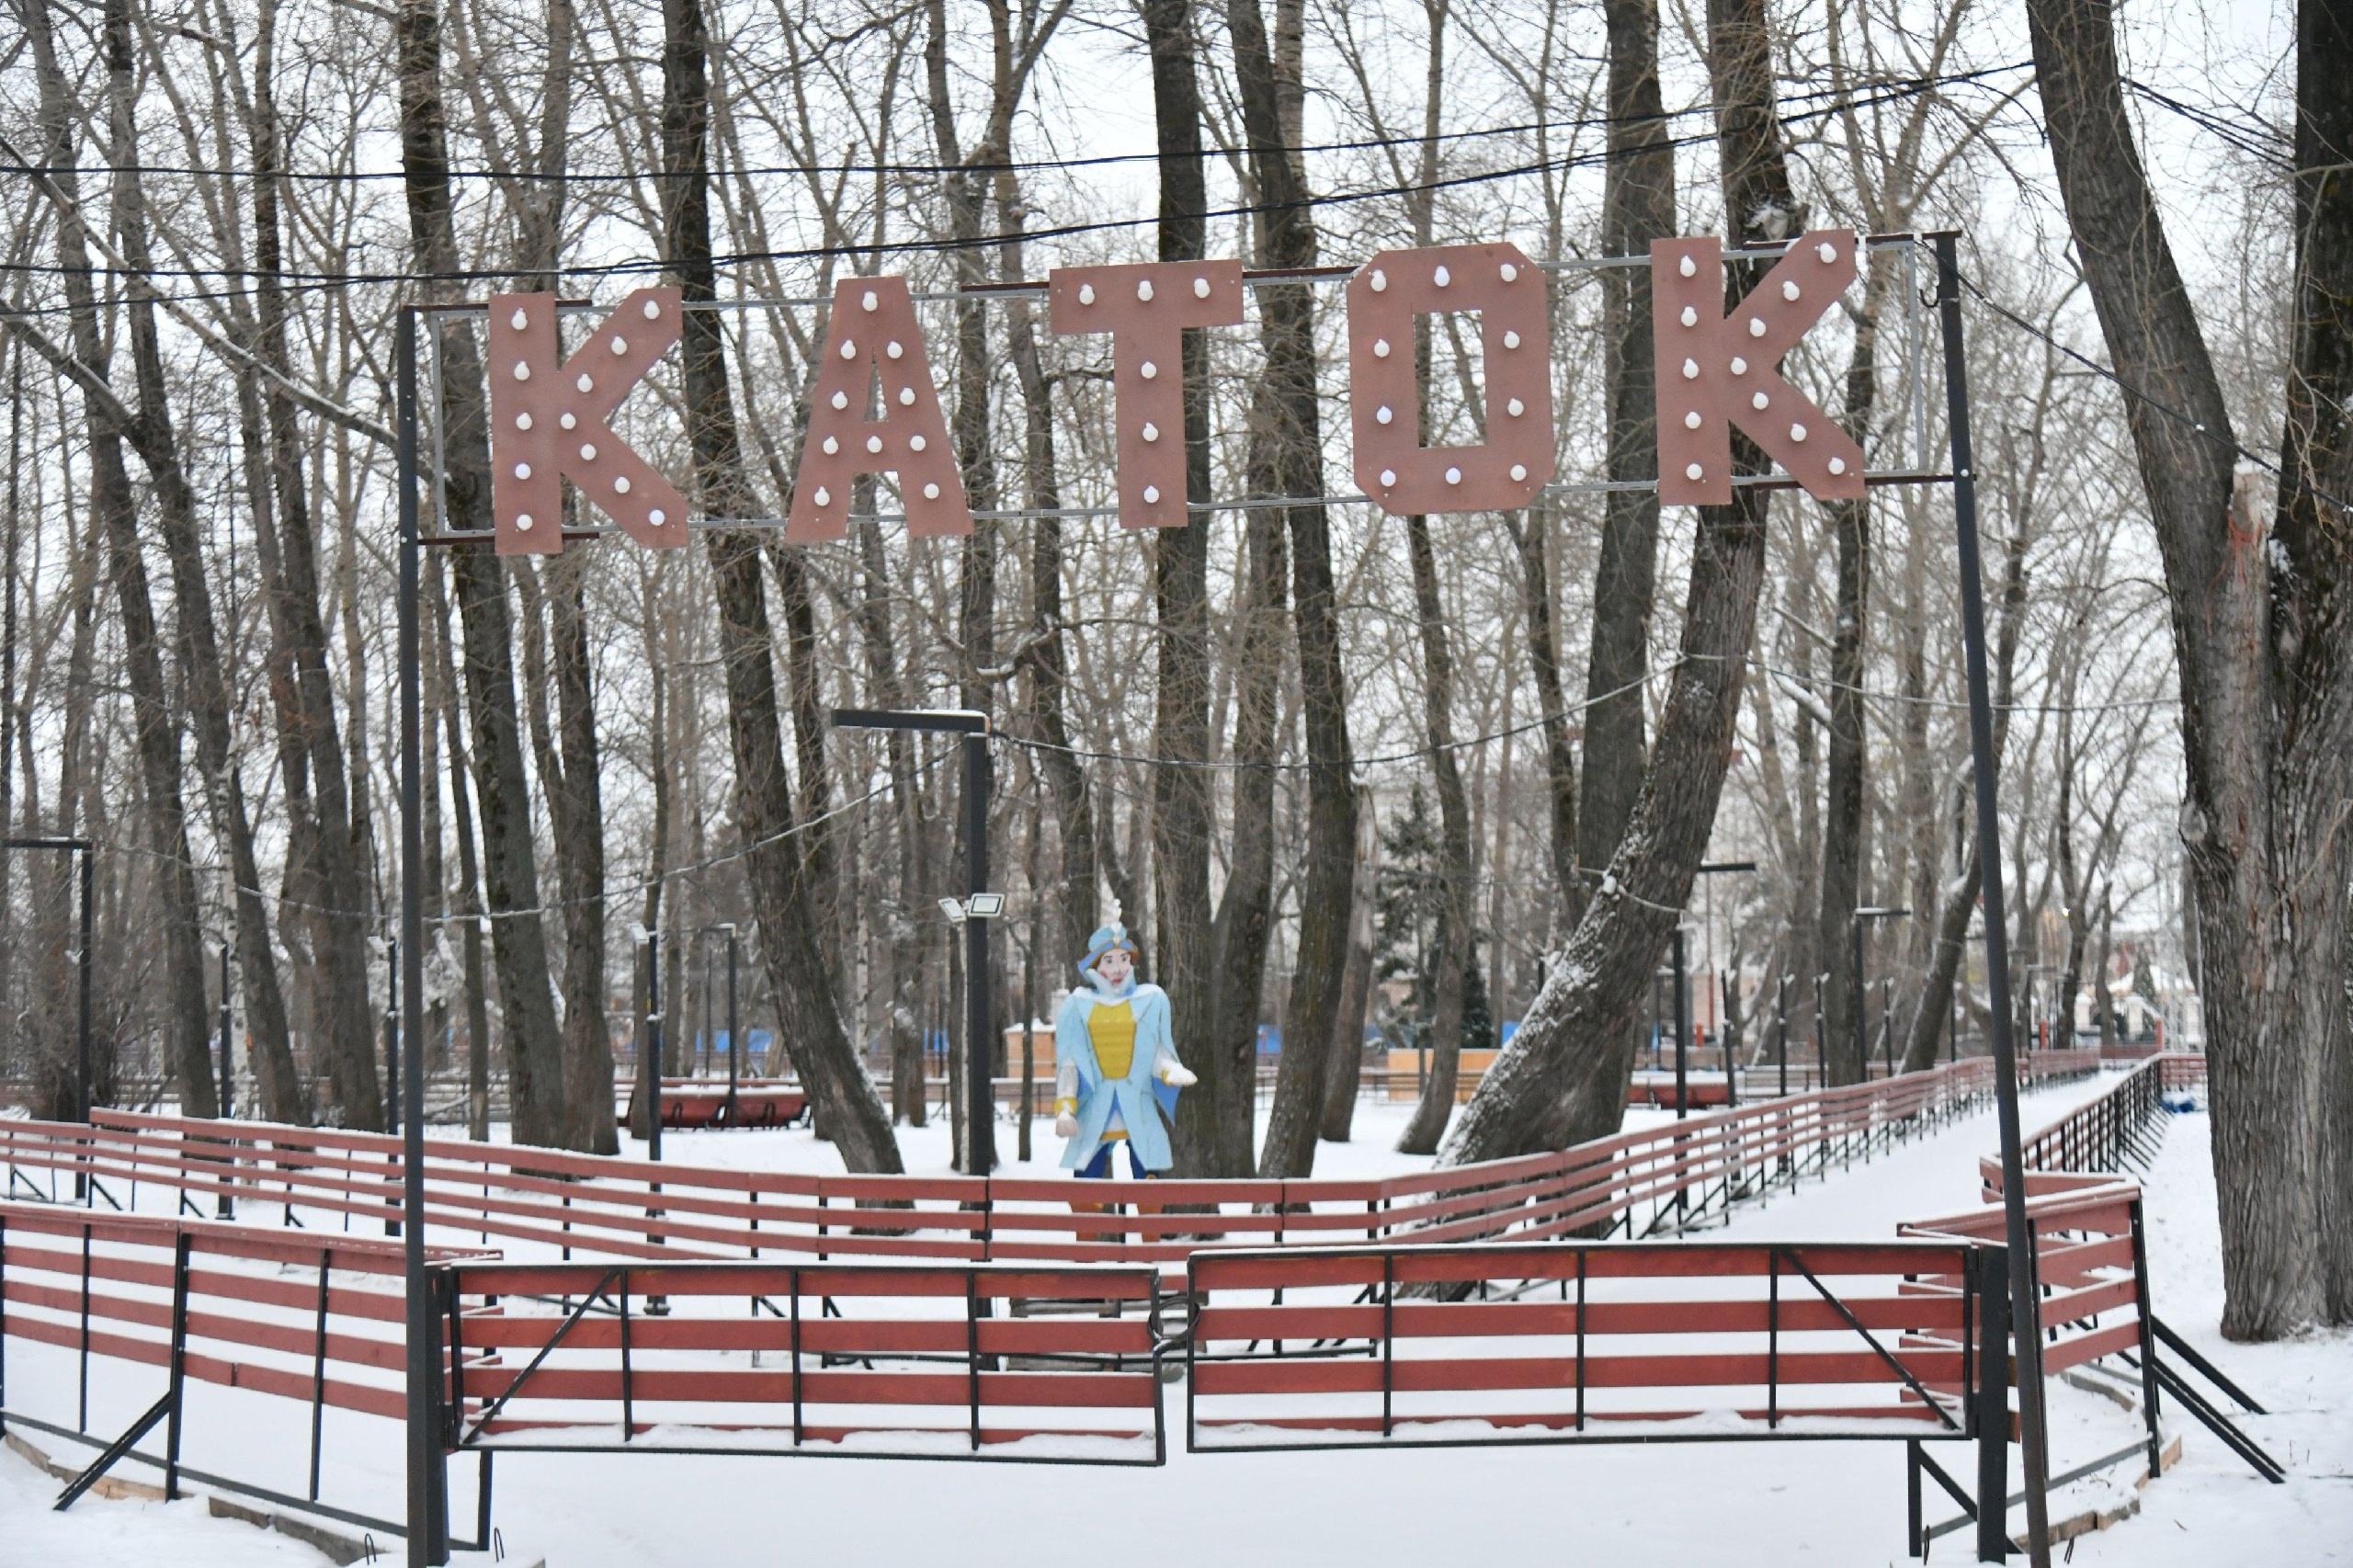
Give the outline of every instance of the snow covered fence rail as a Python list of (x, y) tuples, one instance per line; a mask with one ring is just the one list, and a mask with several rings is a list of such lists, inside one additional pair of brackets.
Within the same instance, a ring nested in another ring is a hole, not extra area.
[[(388, 1523), (321, 1500), (324, 1412), (334, 1409), (399, 1420), (404, 1414), (403, 1254), (399, 1242), (290, 1232), (162, 1215), (115, 1214), (13, 1201), (0, 1203), (0, 1430), (12, 1425), (101, 1450), (68, 1498), (124, 1457), (162, 1470), (166, 1495), (178, 1496), (182, 1479), (380, 1530)], [(242, 1449), (242, 1433), (190, 1428), (184, 1417), (183, 1387), (192, 1381), (276, 1396), (310, 1405), (307, 1492), (215, 1472), (208, 1455)], [(102, 1383), (119, 1385), (127, 1367), (155, 1369), (153, 1402), (126, 1433), (92, 1429), (94, 1359)], [(69, 1354), (72, 1372), (62, 1379), (53, 1355), (40, 1381), (53, 1397), (30, 1402), (8, 1374), (12, 1341), (20, 1364), (32, 1346)], [(135, 1448), (159, 1425), (165, 1427), (161, 1455)], [(432, 1261), (442, 1267), (458, 1254), (437, 1248)], [(61, 1384), (73, 1390), (70, 1406), (53, 1396)]]
[(1187, 1444), (1191, 1451), (1579, 1443), (1884, 1438), (1907, 1442), (1916, 1551), (1919, 1479), (1926, 1472), (1969, 1507), (1974, 1502), (1921, 1445), (1947, 1440), (1975, 1445), (1976, 1497), (1996, 1499), (1979, 1539), (1980, 1558), (2000, 1562), (2008, 1439), (2006, 1263), (2001, 1248), (1959, 1238), (1869, 1244), (1592, 1242), (1201, 1253), (1188, 1264), (1189, 1283), (1201, 1305), (1188, 1346)]
[[(519, 1264), (463, 1261), (448, 1268), (460, 1403), (449, 1409), (451, 1449), (742, 1453), (1005, 1459), (1029, 1461), (1157, 1465), (1166, 1453), (1159, 1385), (1161, 1287), (1153, 1268), (712, 1262), (669, 1264)], [(1040, 1301), (1053, 1303), (1051, 1315), (1020, 1315)]]
[[(1068, 1182), (1017, 1177), (828, 1176), (688, 1166), (439, 1138), (426, 1140), (426, 1195), (432, 1234), (544, 1257), (881, 1257), (1179, 1265), (1199, 1247), (1563, 1236), (1608, 1228), (1636, 1235), (1679, 1228), (1735, 1200), (1870, 1151), (1972, 1107), (1991, 1090), (1991, 1063), (1973, 1060), (1893, 1078), (1789, 1096), (1541, 1154), (1377, 1180), (1225, 1180), (1155, 1182), (1147, 1199), (1123, 1187), (1116, 1210), (1074, 1203)], [(141, 1186), (164, 1190), (183, 1212), (262, 1203), (288, 1225), (383, 1224), (396, 1218), (400, 1198), (400, 1141), (373, 1133), (99, 1110), (94, 1125), (0, 1120), (0, 1150), (13, 1190), (58, 1198), (62, 1180), (88, 1177), (88, 1203), (135, 1204)], [(2097, 1071), (2096, 1052), (2046, 1052), (2028, 1061), (2029, 1079)]]

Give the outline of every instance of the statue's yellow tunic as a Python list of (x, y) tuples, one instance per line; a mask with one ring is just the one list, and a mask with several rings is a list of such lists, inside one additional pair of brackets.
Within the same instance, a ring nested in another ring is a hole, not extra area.
[[(1086, 1026), (1090, 1043), (1105, 1079), (1127, 1078), (1132, 1066), (1136, 1028), (1131, 1004), (1124, 1000), (1114, 1004), (1098, 1004), (1089, 1014)], [(1115, 1109), (1102, 1135), (1104, 1141), (1124, 1140), (1128, 1132)], [(1057, 1101), (1057, 1114), (1070, 1114), (1076, 1108), (1075, 1096)]]

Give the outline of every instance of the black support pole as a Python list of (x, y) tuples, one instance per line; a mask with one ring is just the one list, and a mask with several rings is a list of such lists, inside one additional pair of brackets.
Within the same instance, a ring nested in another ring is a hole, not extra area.
[[(220, 949), (219, 1070), (219, 1104), (221, 1119), (233, 1120), (233, 1012), (231, 997), (231, 951), (229, 943), (224, 939)], [(217, 1199), (216, 1210), (218, 1218), (228, 1219), (234, 1217), (234, 1202), (232, 1193), (234, 1177), (234, 1160), (231, 1160), (224, 1173), (224, 1183)]]
[[(406, 306), (398, 314), (396, 328), (399, 550), (397, 608), (401, 728), (400, 783), (402, 890), (397, 971), (400, 1010), (409, 1040), (420, 1040), (423, 1032), (421, 676), (419, 622), (420, 544), (417, 448), (416, 310)], [(426, 1267), (424, 1155), (425, 1079), (421, 1051), (410, 1051), (401, 1063), (394, 1101), (401, 1108), (406, 1361), (406, 1557), (411, 1568), (432, 1568), (447, 1561), (446, 1483), (438, 1406), (440, 1361), (433, 1293)]]
[(1851, 981), (1853, 1002), (1853, 1028), (1854, 1049), (1859, 1080), (1869, 1080), (1869, 1055), (1866, 1024), (1866, 984), (1864, 975), (1864, 917), (1859, 911), (1850, 921), (1852, 953)]
[(1787, 1010), (1789, 976), (1785, 973), (1779, 977), (1777, 983), (1776, 1051), (1779, 1074), (1778, 1094), (1785, 1098), (1789, 1093), (1788, 1068), (1788, 1017)]
[(739, 1117), (738, 1096), (743, 1060), (743, 1050), (739, 1008), (738, 971), (740, 939), (737, 926), (731, 922), (726, 927), (727, 949), (727, 994), (729, 1087), (724, 1119), (730, 1125), (734, 1124)]
[[(968, 1175), (986, 1177), (995, 1164), (994, 1126), (988, 920), (968, 917), (964, 922), (967, 993), (966, 1062)], [(962, 824), (968, 895), (986, 892), (988, 879), (986, 814), (993, 773), (985, 731), (963, 735)]]
[(1990, 1012), (2008, 1267), (2030, 1561), (2035, 1568), (2049, 1568), (2048, 1466), (2036, 1263), (2025, 1204), (2015, 1040), (2010, 1034), (2006, 935), (1997, 790), (1998, 759), (1995, 748), (1957, 253), (1957, 233), (1934, 235), (1955, 509), (1958, 576), (1962, 620)]
[(1679, 1121), (1688, 1116), (1687, 1057), (1688, 1038), (1688, 1008), (1686, 992), (1686, 937), (1684, 929), (1678, 923), (1672, 934), (1673, 1007), (1676, 1033), (1674, 1056), (1677, 1096), (1677, 1118)]
[(386, 1080), (387, 1131), (398, 1134), (404, 1128), (404, 1079), (402, 1072), (400, 1044), (400, 1026), (402, 971), (401, 960), (402, 943), (397, 934), (387, 937), (387, 978), (384, 1051)]

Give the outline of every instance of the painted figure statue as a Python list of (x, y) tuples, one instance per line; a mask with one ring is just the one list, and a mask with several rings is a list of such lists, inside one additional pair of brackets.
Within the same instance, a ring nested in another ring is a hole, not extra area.
[(1173, 1115), (1176, 1090), (1198, 1081), (1178, 1058), (1172, 1038), (1169, 998), (1160, 987), (1135, 980), (1136, 945), (1127, 933), (1115, 903), (1108, 924), (1095, 933), (1077, 969), (1085, 984), (1072, 993), (1059, 1013), (1055, 1026), (1057, 1134), (1067, 1140), (1062, 1165), (1084, 1178), (1108, 1177), (1115, 1149), (1125, 1147), (1132, 1176), (1142, 1180), (1168, 1169), (1173, 1161), (1165, 1116)]

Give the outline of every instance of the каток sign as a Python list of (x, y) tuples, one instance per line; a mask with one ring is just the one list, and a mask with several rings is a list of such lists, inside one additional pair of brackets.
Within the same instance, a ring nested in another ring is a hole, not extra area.
[[(1497, 243), (1382, 251), (1359, 267), (1346, 288), (1355, 482), (1391, 515), (1495, 511), (1529, 506), (1556, 471), (1547, 275), (1513, 244)], [(1808, 493), (1825, 501), (1862, 495), (1865, 460), (1859, 445), (1777, 369), (1858, 275), (1859, 238), (1848, 230), (1806, 233), (1746, 296), (1726, 310), (1721, 242), (1710, 236), (1656, 241), (1650, 254), (1662, 504), (1720, 505), (1732, 499), (1732, 429), (1741, 427)], [(662, 549), (686, 542), (688, 505), (676, 486), (614, 432), (609, 422), (631, 390), (680, 336), (681, 297), (673, 287), (635, 290), (567, 357), (561, 357), (552, 294), (496, 294), (490, 306), (489, 351), (496, 540), (500, 554), (559, 553), (563, 480), (640, 543)], [(870, 472), (892, 476), (914, 536), (965, 535), (972, 526), (922, 329), (903, 276), (848, 278), (836, 283), (788, 515), (787, 538), (806, 543), (844, 537), (854, 481)], [(1049, 324), (1053, 334), (1110, 338), (1119, 517), (1131, 529), (1187, 523), (1181, 350), (1185, 331), (1243, 322), (1245, 284), (1236, 260), (1077, 267), (1048, 274)], [(1482, 346), (1482, 440), (1463, 445), (1424, 445), (1412, 345), (1420, 316), (1476, 312)]]

